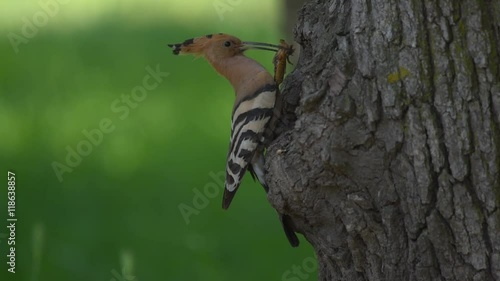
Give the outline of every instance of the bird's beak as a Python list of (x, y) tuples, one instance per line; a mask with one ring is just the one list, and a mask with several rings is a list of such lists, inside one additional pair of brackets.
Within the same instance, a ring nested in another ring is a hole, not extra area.
[(241, 50), (244, 51), (251, 49), (255, 49), (272, 51), (275, 52), (282, 48), (281, 46), (277, 45), (270, 44), (266, 43), (254, 42), (242, 42), (242, 45)]

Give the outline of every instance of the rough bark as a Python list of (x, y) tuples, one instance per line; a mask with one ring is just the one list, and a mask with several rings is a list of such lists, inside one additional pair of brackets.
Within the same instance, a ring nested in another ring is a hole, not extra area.
[(277, 210), (291, 216), (297, 229), (315, 248), (318, 260), (320, 280), (500, 280), (500, 76), (500, 0), (406, 0), (394, 1), (332, 0), (307, 2), (301, 11), (294, 38), (303, 47), (297, 67), (286, 79), (283, 87), (284, 113), (277, 137), (268, 150), (267, 163), (270, 201)]

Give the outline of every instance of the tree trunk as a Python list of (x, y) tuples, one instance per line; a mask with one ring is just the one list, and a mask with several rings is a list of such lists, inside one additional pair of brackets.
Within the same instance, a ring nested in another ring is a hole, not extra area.
[(407, 0), (393, 1), (332, 0), (309, 2), (302, 8), (294, 38), (302, 47), (297, 67), (287, 78), (283, 86), (283, 118), (277, 130), (278, 136), (267, 150), (267, 179), (270, 186), (269, 199), (278, 212), (291, 215), (296, 228), (315, 248), (318, 260), (320, 280), (500, 280), (500, 54), (500, 0)]

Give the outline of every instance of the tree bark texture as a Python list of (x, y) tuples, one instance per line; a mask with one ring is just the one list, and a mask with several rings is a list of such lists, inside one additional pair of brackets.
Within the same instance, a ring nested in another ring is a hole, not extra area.
[(315, 247), (318, 260), (320, 280), (500, 280), (500, 209), (500, 0), (396, 0), (381, 1), (359, 0), (308, 1), (302, 9), (295, 31), (295, 38), (302, 48), (297, 67), (286, 79), (282, 89), (283, 109), (282, 121), (277, 130), (278, 136), (267, 150), (267, 178), (270, 188), (268, 198), (278, 211), (292, 216), (296, 229)]

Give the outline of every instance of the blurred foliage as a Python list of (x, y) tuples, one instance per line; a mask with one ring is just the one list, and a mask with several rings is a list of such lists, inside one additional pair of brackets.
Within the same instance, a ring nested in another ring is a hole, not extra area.
[[(6, 188), (8, 170), (15, 171), (17, 179), (16, 275), (7, 272), (6, 227), (0, 229), (0, 280), (104, 280), (282, 280), (283, 274), (315, 254), (305, 240), (297, 250), (289, 246), (275, 212), (269, 205), (262, 188), (247, 176), (229, 212), (221, 209), (222, 186), (214, 198), (208, 198), (208, 206), (190, 217), (188, 225), (179, 211), (179, 204), (193, 206), (194, 190), (204, 192), (205, 186), (218, 182), (209, 175), (224, 170), (229, 137), (230, 115), (234, 96), (230, 84), (215, 73), (203, 59), (173, 56), (166, 45), (209, 33), (226, 32), (250, 41), (277, 42), (281, 36), (278, 27), (283, 15), (278, 1), (104, 1), (64, 0), (21, 1), (7, 0), (0, 3), (0, 29), (4, 36), (0, 44), (0, 170)], [(110, 119), (115, 130), (103, 134), (102, 140), (69, 172), (64, 173), (60, 183), (52, 165), (54, 161), (66, 165), (67, 148), (75, 150), (79, 144), (88, 139), (82, 132), (96, 130), (105, 118)], [(112, 103), (142, 84), (148, 66), (170, 74), (123, 118), (112, 107)], [(26, 21), (42, 23), (45, 12), (48, 20), (44, 25), (35, 25), (38, 31), (15, 51), (9, 39), (13, 33), (22, 36)], [(248, 54), (270, 69), (273, 54), (254, 51)], [(6, 199), (2, 194), (0, 202), (0, 220), (6, 226), (7, 210)], [(315, 280), (315, 273), (295, 280)], [(49, 11), (39, 3), (48, 3)], [(136, 276), (129, 279), (121, 274)]]

